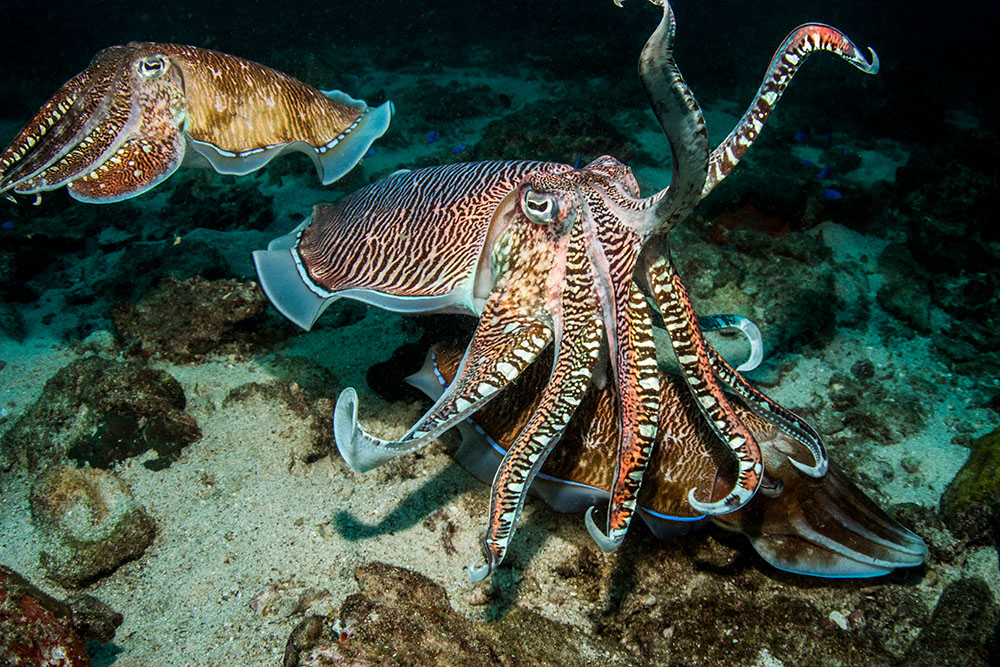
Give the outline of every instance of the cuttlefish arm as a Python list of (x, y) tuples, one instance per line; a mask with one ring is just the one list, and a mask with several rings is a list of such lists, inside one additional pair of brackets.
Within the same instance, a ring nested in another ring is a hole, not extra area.
[(694, 509), (705, 514), (727, 513), (748, 503), (760, 486), (763, 473), (763, 459), (755, 436), (742, 421), (724, 391), (714, 371), (709, 343), (705, 340), (686, 289), (679, 277), (665, 249), (661, 254), (646, 255), (645, 275), (652, 294), (660, 309), (680, 370), (698, 406), (711, 429), (724, 444), (735, 454), (739, 470), (732, 491), (720, 500), (701, 500), (696, 497), (696, 488), (690, 488), (688, 496), (689, 502)]
[(551, 341), (551, 330), (529, 315), (506, 308), (499, 298), (491, 298), (459, 369), (459, 377), (416, 424), (397, 440), (383, 440), (364, 431), (357, 418), (357, 395), (353, 388), (345, 389), (338, 398), (334, 419), (334, 431), (338, 450), (348, 464), (360, 472), (367, 472), (398, 456), (415, 451), (427, 445), (447, 430), (473, 413), (494, 398), (498, 391), (515, 379)]
[(88, 203), (115, 202), (142, 194), (171, 175), (182, 163), (200, 158), (222, 173), (245, 174), (258, 169), (283, 150), (300, 150), (312, 156), (324, 184), (338, 179), (359, 161), (373, 141), (385, 132), (392, 114), (391, 102), (373, 109), (336, 91), (326, 94), (273, 69), (229, 55), (189, 46), (152, 43), (132, 43), (99, 51), (88, 68), (65, 84), (41, 109), (0, 156), (0, 194), (36, 194), (66, 186), (72, 197)]
[[(885, 574), (896, 568), (920, 565), (928, 553), (923, 541), (880, 509), (833, 463), (824, 477), (814, 478), (801, 472), (788, 458), (791, 437), (748, 410), (738, 398), (731, 399), (735, 411), (755, 434), (765, 461), (765, 478), (761, 490), (740, 510), (708, 517), (693, 510), (687, 501), (688, 488), (707, 488), (712, 500), (723, 496), (731, 489), (733, 473), (712, 430), (707, 426), (682, 380), (666, 374), (660, 376), (660, 426), (639, 499), (637, 512), (658, 536), (665, 538), (680, 534), (710, 518), (715, 524), (746, 535), (760, 555), (774, 567), (800, 574), (824, 577), (865, 577)], [(561, 442), (537, 474), (532, 490), (558, 511), (578, 512), (608, 500), (613, 479), (617, 421), (613, 389), (610, 385), (585, 395)], [(520, 377), (510, 389), (463, 424), (464, 441), (454, 457), (484, 482), (491, 482), (498, 465), (538, 405), (549, 371), (546, 354)], [(407, 381), (434, 398), (453, 380), (461, 355), (460, 347), (438, 344), (429, 355), (423, 369)]]
[[(656, 238), (645, 249), (645, 279), (664, 317), (683, 374), (712, 428), (736, 455), (740, 468), (737, 486), (722, 502), (708, 503), (698, 500), (693, 489), (690, 498), (695, 508), (706, 513), (728, 512), (748, 501), (761, 479), (760, 452), (752, 434), (733, 411), (722, 388), (725, 384), (745, 398), (754, 411), (779, 426), (798, 441), (797, 451), (808, 455), (809, 461), (792, 460), (804, 473), (817, 477), (825, 474), (827, 462), (820, 436), (803, 420), (775, 403), (744, 380), (737, 370), (726, 364), (703, 338), (686, 291), (670, 260), (666, 239)], [(704, 198), (732, 171), (760, 133), (766, 120), (801, 64), (812, 52), (827, 51), (840, 56), (865, 73), (874, 74), (880, 69), (877, 55), (871, 50), (872, 62), (867, 61), (859, 48), (842, 32), (828, 25), (815, 23), (800, 26), (790, 33), (776, 51), (754, 98), (744, 115), (724, 141), (711, 152), (699, 197)], [(643, 77), (643, 83), (654, 105), (657, 98), (669, 99), (664, 82), (670, 77)], [(660, 208), (671, 200), (665, 196)]]
[(824, 51), (838, 55), (866, 74), (877, 74), (880, 66), (877, 54), (869, 47), (871, 61), (867, 60), (861, 50), (840, 29), (821, 23), (809, 23), (793, 29), (775, 52), (754, 98), (740, 120), (723, 142), (713, 150), (709, 161), (708, 174), (700, 197), (706, 197), (736, 166), (756, 139), (773, 109), (802, 63), (813, 53)]

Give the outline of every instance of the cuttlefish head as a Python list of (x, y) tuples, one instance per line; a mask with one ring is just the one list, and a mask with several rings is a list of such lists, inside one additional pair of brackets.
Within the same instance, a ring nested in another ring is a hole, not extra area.
[(84, 202), (113, 202), (137, 195), (149, 189), (173, 173), (184, 158), (185, 146), (181, 133), (187, 112), (182, 73), (167, 55), (154, 48), (140, 48), (130, 45), (110, 47), (97, 54), (88, 68), (65, 84), (41, 109), (0, 156), (0, 192), (34, 194), (66, 186), (73, 197)]
[(185, 161), (211, 167), (222, 174), (242, 175), (252, 172), (286, 150), (302, 151), (312, 157), (324, 185), (338, 179), (354, 166), (388, 127), (394, 106), (388, 101), (375, 109), (338, 91), (320, 91), (276, 70), (231, 55), (185, 45), (139, 42), (107, 48), (96, 55), (88, 68), (66, 83), (41, 109), (0, 156), (0, 193), (30, 195), (66, 186), (73, 198), (90, 203), (114, 202), (139, 195), (166, 179)]

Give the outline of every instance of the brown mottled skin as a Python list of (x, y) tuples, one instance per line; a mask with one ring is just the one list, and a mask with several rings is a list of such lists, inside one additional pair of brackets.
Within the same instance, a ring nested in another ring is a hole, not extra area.
[(193, 139), (210, 143), (222, 150), (236, 153), (296, 141), (303, 141), (315, 147), (323, 146), (337, 137), (362, 116), (362, 110), (337, 103), (315, 88), (277, 70), (237, 57), (211, 50), (184, 45), (149, 43), (132, 43), (127, 46), (137, 53), (154, 52), (167, 54), (183, 73), (184, 90), (188, 101), (188, 131)]
[[(817, 479), (804, 474), (789, 463), (789, 455), (801, 445), (778, 428), (749, 411), (741, 400), (731, 397), (735, 411), (760, 442), (765, 465), (766, 484), (772, 491), (756, 494), (745, 506), (729, 513), (710, 516), (713, 523), (748, 536), (767, 561), (783, 568), (806, 573), (830, 573), (842, 565), (842, 559), (821, 542), (827, 540), (859, 555), (911, 565), (919, 563), (920, 540), (890, 517), (862, 492), (835, 463), (824, 477)], [(690, 518), (701, 516), (686, 501), (689, 488), (711, 489), (713, 501), (731, 490), (737, 468), (724, 446), (705, 423), (682, 379), (663, 373), (660, 378), (659, 430), (637, 502), (641, 508), (673, 517)], [(601, 389), (591, 387), (581, 402), (560, 443), (542, 467), (542, 472), (557, 479), (589, 485), (606, 491), (610, 489), (614, 471), (616, 432), (614, 386), (608, 385)], [(497, 398), (474, 415), (474, 420), (502, 449), (509, 447), (534, 411), (551, 366), (551, 355), (545, 354)], [(454, 345), (440, 344), (434, 348), (435, 365), (446, 383), (452, 380), (463, 351)], [(772, 493), (777, 479), (783, 487), (779, 494)], [(809, 534), (811, 530), (821, 537), (819, 545)]]
[[(713, 500), (723, 496), (731, 487), (734, 468), (724, 448), (705, 423), (682, 379), (662, 374), (659, 407), (660, 426), (653, 451), (639, 495), (639, 504), (655, 511), (679, 517), (699, 517), (687, 502), (687, 491), (692, 487), (714, 489)], [(542, 472), (557, 478), (609, 490), (614, 472), (616, 430), (614, 386), (608, 384), (602, 389), (591, 388), (577, 409), (578, 417), (572, 421), (562, 437), (562, 445), (554, 450), (542, 467)], [(546, 354), (530, 367), (513, 385), (475, 415), (474, 421), (502, 447), (507, 449), (533, 413), (540, 394), (530, 387), (540, 387), (547, 380), (552, 358)], [(463, 350), (439, 344), (434, 349), (438, 367), (446, 381), (452, 381)], [(780, 431), (735, 401), (734, 406), (743, 420), (761, 440), (772, 440)]]

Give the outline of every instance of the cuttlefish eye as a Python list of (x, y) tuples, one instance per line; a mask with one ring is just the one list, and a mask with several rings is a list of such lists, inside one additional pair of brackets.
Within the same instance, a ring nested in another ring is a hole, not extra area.
[(138, 73), (144, 78), (152, 80), (160, 77), (166, 72), (168, 64), (167, 58), (162, 55), (146, 56), (140, 59), (137, 65)]
[(528, 219), (537, 224), (549, 224), (556, 220), (560, 217), (560, 206), (556, 195), (537, 192), (529, 188), (527, 188), (521, 200), (521, 207), (523, 212)]

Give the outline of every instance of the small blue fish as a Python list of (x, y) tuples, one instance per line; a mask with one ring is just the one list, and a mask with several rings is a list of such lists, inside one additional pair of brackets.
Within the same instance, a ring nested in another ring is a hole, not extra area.
[(809, 137), (807, 133), (803, 132), (796, 132), (794, 135), (794, 139), (800, 143), (806, 143)]
[(825, 167), (818, 173), (817, 178), (820, 180), (824, 180), (830, 176), (831, 171), (829, 167)]
[(452, 152), (458, 154), (456, 153), (460, 153), (465, 150), (466, 150), (466, 146), (462, 144), (457, 144), (452, 148)]
[(829, 188), (824, 188), (822, 192), (824, 199), (829, 200), (838, 200), (843, 197), (842, 193), (837, 190)]
[(440, 133), (437, 131), (430, 131), (425, 136), (426, 143), (431, 144), (436, 142), (440, 137)]
[(828, 132), (824, 136), (825, 143), (828, 145), (832, 145), (832, 134)]
[(817, 167), (818, 165), (812, 161), (807, 159), (801, 159), (800, 162), (803, 166), (810, 167)]
[(842, 150), (842, 154), (844, 155), (848, 155), (849, 152), (847, 148), (843, 146)]
[(578, 156), (573, 165), (574, 169), (578, 169), (581, 165), (582, 164), (583, 156), (581, 155), (579, 156)]
[(363, 157), (368, 158), (372, 157), (376, 154), (376, 150), (374, 147), (370, 147)]
[(2, 223), (2, 228), (6, 230), (12, 230), (16, 228), (16, 222), (12, 220), (8, 220)]

